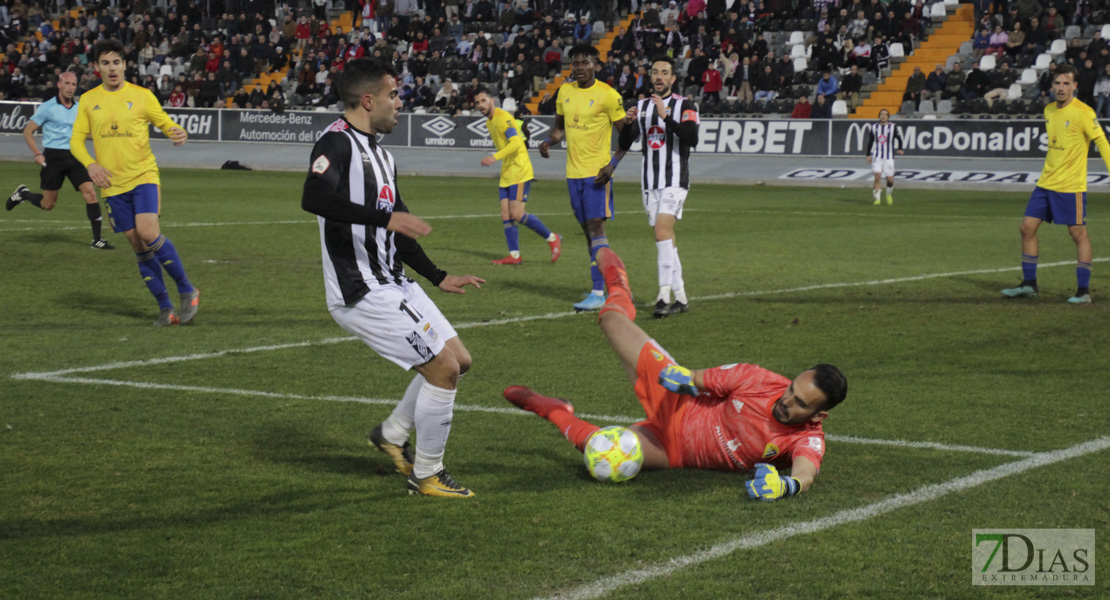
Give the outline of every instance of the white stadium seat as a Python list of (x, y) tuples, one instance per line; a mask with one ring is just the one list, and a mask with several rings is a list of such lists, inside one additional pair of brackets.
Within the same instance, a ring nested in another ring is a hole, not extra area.
[(980, 69), (984, 71), (989, 71), (994, 69), (997, 64), (995, 55), (985, 55), (979, 61), (980, 65)]
[(1028, 85), (1037, 83), (1037, 74), (1035, 69), (1031, 68), (1025, 68), (1022, 72), (1019, 83), (1023, 85)]
[(799, 58), (794, 58), (794, 65), (795, 73), (801, 72), (807, 70), (808, 62), (806, 58), (803, 57)]
[(806, 58), (806, 50), (804, 44), (796, 44), (791, 47), (791, 52), (790, 57), (793, 59), (802, 58)]
[(1060, 55), (1065, 53), (1067, 49), (1067, 42), (1063, 39), (1057, 39), (1052, 42), (1050, 48), (1046, 51), (1050, 56), (1054, 58)]
[(1110, 36), (1110, 24), (1106, 24), (1102, 26), (1101, 33), (1103, 39), (1108, 39), (1108, 36)]
[(889, 53), (891, 58), (897, 58), (904, 57), (905, 55), (903, 44), (899, 43), (893, 43), (888, 46)]
[(930, 6), (929, 12), (929, 16), (933, 19), (942, 19), (946, 17), (947, 13), (945, 5), (943, 2), (938, 2)]
[(832, 106), (832, 117), (838, 117), (847, 116), (848, 112), (847, 105), (846, 101), (842, 100), (835, 100)]
[(801, 31), (795, 31), (790, 34), (789, 43), (791, 45), (803, 44), (805, 41), (805, 33)]
[(1052, 57), (1046, 53), (1044, 54), (1038, 55), (1033, 67), (1035, 70), (1040, 71), (1047, 69), (1049, 65), (1052, 61)]
[(1021, 98), (1022, 94), (1022, 86), (1018, 83), (1014, 83), (1009, 87), (1007, 95), (1007, 99), (1012, 100)]

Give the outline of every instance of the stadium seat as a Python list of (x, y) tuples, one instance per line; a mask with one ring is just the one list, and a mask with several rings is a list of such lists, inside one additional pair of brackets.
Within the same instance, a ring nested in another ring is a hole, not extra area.
[(903, 44), (895, 42), (889, 45), (888, 49), (891, 58), (894, 59), (899, 58), (903, 58), (905, 55)]
[(832, 109), (832, 117), (843, 117), (848, 115), (848, 109), (846, 101), (842, 100), (837, 100), (833, 102)]
[(960, 2), (960, 0), (944, 0), (944, 5), (945, 3), (946, 8), (951, 7), (955, 8), (959, 6)]
[(794, 58), (794, 66), (795, 72), (806, 71), (808, 66), (808, 60), (804, 57)]
[(791, 47), (790, 56), (793, 59), (802, 58), (806, 58), (806, 50), (804, 44), (796, 44)]
[(945, 70), (946, 72), (951, 70), (954, 64), (960, 60), (960, 57), (957, 55), (951, 55), (946, 59), (945, 66)]
[(729, 115), (734, 116), (743, 114), (749, 112), (748, 104), (742, 101), (735, 101), (731, 103), (730, 102)]
[(1029, 68), (1025, 68), (1022, 72), (1019, 82), (1020, 84), (1024, 85), (1037, 84), (1037, 74), (1035, 69)]
[(1007, 94), (1007, 100), (1013, 100), (1021, 98), (1023, 88), (1020, 83), (1013, 83), (1009, 88)]
[(1018, 69), (1032, 68), (1035, 58), (1030, 55), (1022, 54), (1018, 56), (1016, 61), (1013, 66)]
[(1110, 39), (1110, 24), (1103, 24), (1101, 30), (1101, 35), (1103, 39)]
[(929, 8), (929, 17), (935, 20), (940, 20), (944, 19), (947, 15), (946, 6), (941, 2), (937, 2)]
[(958, 115), (965, 115), (968, 111), (967, 101), (961, 99), (957, 99), (951, 110), (951, 114)]
[(1047, 51), (1047, 54), (1054, 59), (1058, 56), (1065, 53), (1067, 49), (1067, 42), (1063, 39), (1055, 39)]
[(941, 115), (945, 115), (952, 114), (953, 110), (952, 99), (944, 99), (937, 102), (936, 112)]
[(990, 108), (986, 100), (982, 98), (974, 98), (969, 103), (968, 112), (974, 114), (984, 114), (988, 113)]
[(1064, 38), (1068, 40), (1075, 38), (1080, 37), (1081, 33), (1081, 28), (1077, 25), (1070, 25), (1066, 27)]
[(1027, 103), (1023, 100), (1019, 99), (1009, 103), (1007, 114), (1013, 116), (1021, 115), (1026, 113), (1027, 109)]
[(862, 78), (862, 84), (865, 86), (874, 84), (877, 82), (877, 78), (874, 72), (869, 70), (870, 71), (865, 72)]
[(972, 41), (968, 40), (961, 43), (958, 53), (961, 56), (967, 56), (973, 54), (974, 50), (974, 46)]
[(805, 40), (805, 33), (801, 31), (793, 31), (790, 35), (788, 43), (792, 45), (804, 44)]
[(1034, 100), (1027, 103), (1026, 110), (1026, 114), (1033, 116), (1042, 116), (1044, 112), (1045, 103), (1038, 101)]
[(898, 115), (905, 116), (911, 116), (914, 114), (915, 110), (914, 102), (912, 100), (908, 100), (903, 102), (899, 110), (898, 111)]
[(1042, 71), (1048, 68), (1051, 61), (1052, 63), (1052, 57), (1047, 54), (1040, 54), (1037, 58), (1032, 68), (1038, 71)]
[(988, 110), (993, 115), (1004, 115), (1008, 113), (1008, 109), (1009, 107), (1007, 102), (1000, 100), (995, 100)]
[(997, 63), (996, 57), (992, 54), (982, 56), (979, 61), (981, 71), (991, 71), (996, 67)]

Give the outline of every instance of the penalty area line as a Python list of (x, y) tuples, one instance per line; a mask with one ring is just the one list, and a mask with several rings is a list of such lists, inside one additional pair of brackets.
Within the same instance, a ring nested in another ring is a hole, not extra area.
[[(24, 374), (20, 379), (59, 383), (114, 386), (173, 391), (195, 392), (211, 394), (311, 401), (351, 402), (372, 405), (395, 406), (399, 401), (390, 399), (332, 395), (307, 395), (283, 392), (175, 384), (82, 377), (62, 376), (51, 374)], [(827, 441), (869, 445), (878, 445), (1010, 456), (1033, 456), (1033, 452), (917, 441), (879, 439), (826, 434)], [(453, 409), (464, 412), (476, 412), (530, 417), (530, 413), (514, 407), (493, 407), (477, 405), (455, 404)], [(629, 425), (644, 419), (625, 415), (604, 415), (578, 412), (579, 417), (600, 423)]]
[(982, 470), (938, 484), (925, 485), (909, 493), (899, 494), (875, 503), (856, 508), (843, 510), (826, 517), (796, 523), (739, 537), (698, 552), (659, 562), (644, 568), (626, 571), (552, 596), (542, 597), (546, 600), (586, 600), (603, 597), (614, 590), (631, 585), (638, 585), (714, 559), (721, 558), (739, 550), (758, 548), (778, 541), (879, 517), (896, 510), (921, 504), (1024, 472), (1105, 450), (1110, 447), (1110, 437), (1103, 437), (1060, 450), (1035, 454), (1025, 459)]

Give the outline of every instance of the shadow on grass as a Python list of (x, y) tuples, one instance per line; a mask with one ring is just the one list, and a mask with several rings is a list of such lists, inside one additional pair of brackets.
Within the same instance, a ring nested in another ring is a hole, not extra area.
[[(313, 473), (330, 473), (342, 475), (369, 476), (396, 476), (391, 460), (384, 454), (367, 445), (361, 439), (341, 443), (333, 439), (322, 438), (308, 431), (281, 424), (273, 424), (262, 428), (252, 440), (256, 458), (270, 463), (288, 465)], [(368, 434), (372, 425), (366, 425)], [(361, 455), (356, 452), (365, 449)]]
[(66, 234), (50, 232), (42, 233), (30, 233), (20, 236), (20, 242), (24, 244), (28, 244), (51, 245), (58, 244), (78, 246), (87, 246), (88, 241), (82, 241), (81, 237), (74, 234)]
[(142, 297), (131, 291), (122, 291), (116, 295), (102, 294), (87, 290), (72, 290), (58, 296), (58, 303), (66, 308), (76, 308), (97, 315), (111, 314), (123, 317), (153, 321), (158, 315), (158, 308), (153, 298), (144, 292)]

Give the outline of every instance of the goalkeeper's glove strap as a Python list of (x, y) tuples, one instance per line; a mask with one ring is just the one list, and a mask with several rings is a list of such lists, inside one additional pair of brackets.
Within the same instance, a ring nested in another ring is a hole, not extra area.
[(800, 480), (792, 476), (782, 477), (784, 485), (783, 497), (793, 496), (798, 494), (801, 490)]

